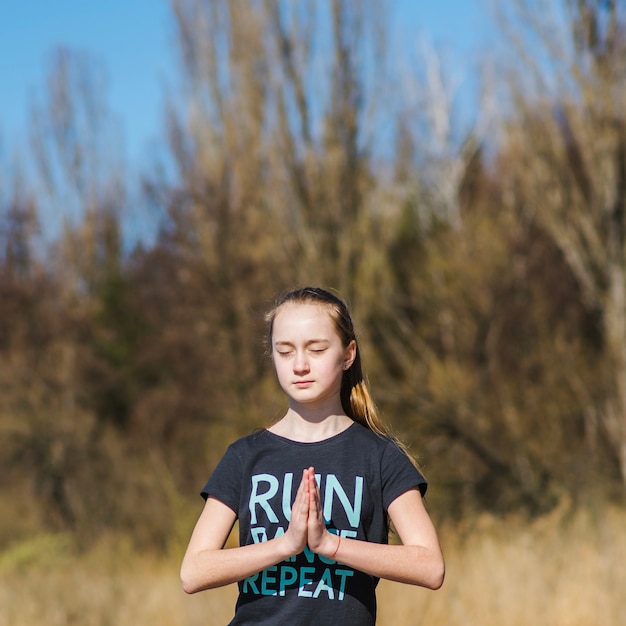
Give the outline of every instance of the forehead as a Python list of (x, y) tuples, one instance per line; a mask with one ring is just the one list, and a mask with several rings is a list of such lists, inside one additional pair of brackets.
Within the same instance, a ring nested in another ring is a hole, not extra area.
[(296, 332), (308, 332), (323, 333), (324, 335), (333, 334), (337, 334), (334, 323), (331, 317), (330, 312), (327, 306), (316, 304), (304, 304), (286, 303), (280, 307), (276, 314), (273, 325), (273, 337), (276, 339), (285, 335)]

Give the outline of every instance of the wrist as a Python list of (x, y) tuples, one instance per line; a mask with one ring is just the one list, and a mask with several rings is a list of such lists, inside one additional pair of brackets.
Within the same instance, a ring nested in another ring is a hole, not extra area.
[(340, 545), (342, 540), (339, 534), (335, 534), (328, 531), (324, 540), (323, 547), (317, 552), (322, 556), (327, 559), (332, 560), (336, 560), (337, 554), (340, 548)]
[(336, 538), (337, 538), (337, 542), (334, 550), (330, 557), (330, 559), (335, 560), (341, 544), (341, 535), (337, 533)]
[(287, 533), (272, 540), (276, 542), (277, 549), (281, 558), (281, 560), (285, 560), (300, 553), (305, 548), (301, 548), (293, 543)]

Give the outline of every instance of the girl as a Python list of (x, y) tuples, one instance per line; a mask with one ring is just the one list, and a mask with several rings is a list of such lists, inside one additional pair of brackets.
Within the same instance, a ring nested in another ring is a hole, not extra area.
[[(363, 378), (358, 347), (350, 315), (344, 302), (329, 292), (314, 287), (287, 292), (267, 316), (271, 353), (279, 383), (290, 401), (285, 416), (270, 427), (233, 442), (201, 492), (207, 502), (192, 534), (180, 571), (184, 590), (189, 593), (239, 582), (239, 596), (232, 624), (304, 625), (311, 624), (374, 625), (376, 617), (375, 588), (380, 577), (437, 590), (443, 584), (444, 564), (436, 532), (422, 501), (427, 483), (400, 445), (386, 431), (378, 417)], [(239, 520), (240, 547), (223, 549), (235, 520)], [(403, 545), (388, 545), (388, 519), (392, 522)]]

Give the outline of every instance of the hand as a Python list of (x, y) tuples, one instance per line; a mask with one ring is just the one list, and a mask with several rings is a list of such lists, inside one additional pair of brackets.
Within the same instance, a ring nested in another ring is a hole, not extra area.
[(288, 527), (285, 533), (284, 538), (289, 548), (290, 556), (301, 553), (307, 544), (307, 531), (310, 505), (309, 480), (308, 476), (309, 470), (303, 470), (303, 474), (291, 511), (291, 519)]
[(307, 542), (310, 549), (319, 555), (328, 557), (334, 553), (337, 546), (338, 537), (327, 530), (323, 516), (323, 511), (319, 487), (315, 479), (314, 468), (312, 467), (305, 471), (308, 479), (309, 501), (309, 506), (307, 528)]

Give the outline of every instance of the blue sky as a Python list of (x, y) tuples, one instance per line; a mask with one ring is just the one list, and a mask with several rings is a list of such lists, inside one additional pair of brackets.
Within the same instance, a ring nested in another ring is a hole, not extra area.
[[(126, 140), (126, 148), (132, 161), (140, 160), (150, 151), (150, 143), (161, 134), (164, 84), (175, 84), (175, 50), (172, 25), (167, 0), (0, 0), (0, 137), (3, 141), (5, 154), (17, 148), (26, 140), (29, 105), (35, 94), (41, 94), (52, 52), (60, 46), (86, 51), (103, 64), (108, 78), (107, 91), (110, 108), (120, 117)], [(471, 72), (472, 54), (484, 46), (488, 30), (488, 17), (485, 0), (389, 0), (398, 17), (397, 22), (398, 35), (409, 41), (419, 35), (428, 38), (434, 45), (448, 52), (457, 64)]]
[(173, 75), (173, 48), (169, 12), (165, 0), (0, 0), (0, 44), (3, 50), (0, 59), (0, 132), (6, 144), (13, 145), (25, 135), (29, 107), (35, 93), (42, 93), (52, 52), (60, 46), (85, 51), (102, 63), (107, 75), (109, 103), (112, 110), (121, 117), (129, 146), (136, 154), (150, 136), (157, 134), (161, 118), (162, 82)]

